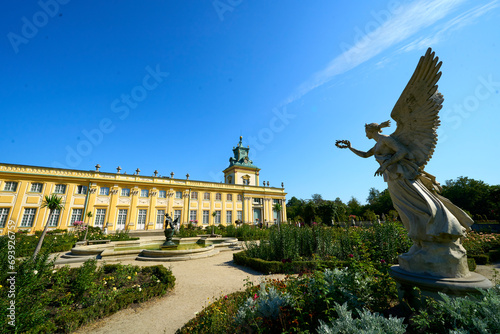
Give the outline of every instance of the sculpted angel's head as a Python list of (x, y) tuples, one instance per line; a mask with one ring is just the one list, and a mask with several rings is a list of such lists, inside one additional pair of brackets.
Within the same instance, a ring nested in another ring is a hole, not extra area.
[(382, 128), (390, 126), (390, 121), (387, 121), (380, 124), (377, 123), (373, 123), (365, 124), (365, 129), (367, 138), (372, 139), (374, 139), (375, 135), (381, 132), (382, 132)]

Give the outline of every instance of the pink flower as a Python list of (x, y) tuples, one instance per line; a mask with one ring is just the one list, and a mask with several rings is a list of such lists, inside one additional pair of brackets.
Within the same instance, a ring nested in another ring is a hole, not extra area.
[(224, 299), (227, 300), (228, 298), (227, 294), (226, 296), (225, 294)]
[(254, 294), (253, 300), (255, 300), (259, 297), (258, 296), (257, 294)]
[(386, 262), (383, 258), (380, 262), (383, 264), (386, 263)]
[(351, 258), (353, 258), (355, 256), (352, 254), (347, 255)]

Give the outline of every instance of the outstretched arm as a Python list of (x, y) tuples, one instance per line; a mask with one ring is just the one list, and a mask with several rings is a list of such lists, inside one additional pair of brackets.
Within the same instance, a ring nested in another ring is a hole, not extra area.
[(352, 148), (351, 145), (350, 141), (346, 140), (337, 140), (336, 144), (335, 145), (340, 148), (342, 149), (349, 148), (352, 152), (361, 157), (366, 158), (367, 158), (374, 155), (374, 148), (376, 147), (371, 148), (369, 151), (365, 152)]
[(349, 147), (350, 150), (357, 155), (363, 158), (367, 158), (373, 156), (374, 154), (374, 147), (372, 147), (369, 151), (365, 152), (355, 149), (351, 147)]

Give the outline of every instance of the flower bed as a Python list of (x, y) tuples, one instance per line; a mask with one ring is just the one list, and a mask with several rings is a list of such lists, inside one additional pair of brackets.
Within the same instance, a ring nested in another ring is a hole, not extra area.
[[(78, 268), (64, 267), (56, 270), (53, 262), (47, 261), (48, 253), (40, 253), (35, 263), (29, 259), (18, 262), (15, 267), (15, 293), (10, 296), (12, 292), (8, 274), (7, 261), (1, 261), (2, 270), (0, 278), (0, 326), (5, 332), (48, 333), (68, 333), (83, 325), (113, 313), (134, 303), (138, 303), (154, 297), (163, 295), (175, 285), (175, 279), (172, 275), (171, 271), (162, 266), (145, 267), (117, 265), (105, 265), (98, 268), (95, 260), (89, 260)], [(8, 309), (11, 301), (15, 301), (15, 328), (8, 324), (10, 311)]]

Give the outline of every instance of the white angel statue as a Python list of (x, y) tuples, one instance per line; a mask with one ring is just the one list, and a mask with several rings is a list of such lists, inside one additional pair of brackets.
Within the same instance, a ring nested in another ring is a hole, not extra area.
[(401, 268), (412, 273), (443, 277), (465, 277), (469, 275), (466, 252), (461, 243), (460, 238), (465, 236), (466, 232), (473, 223), (472, 219), (463, 211), (438, 193), (441, 189), (434, 176), (424, 171), (425, 166), (432, 156), (437, 140), (436, 130), (439, 124), (438, 112), (442, 107), (443, 97), (437, 90), (437, 82), (441, 75), (440, 68), (442, 64), (429, 47), (426, 53), (420, 60), (411, 78), (391, 112), (391, 116), (397, 123), (397, 130), (389, 136), (381, 134), (381, 129), (390, 125), (390, 121), (366, 124), (365, 128), (367, 137), (376, 141), (376, 145), (366, 152), (352, 148), (350, 142), (346, 140), (337, 141), (336, 145), (341, 148), (348, 148), (357, 155), (364, 158), (374, 156), (380, 165), (375, 174), (383, 176), (388, 185), (388, 189), (394, 205), (413, 243), (408, 253), (400, 255), (399, 262)]

